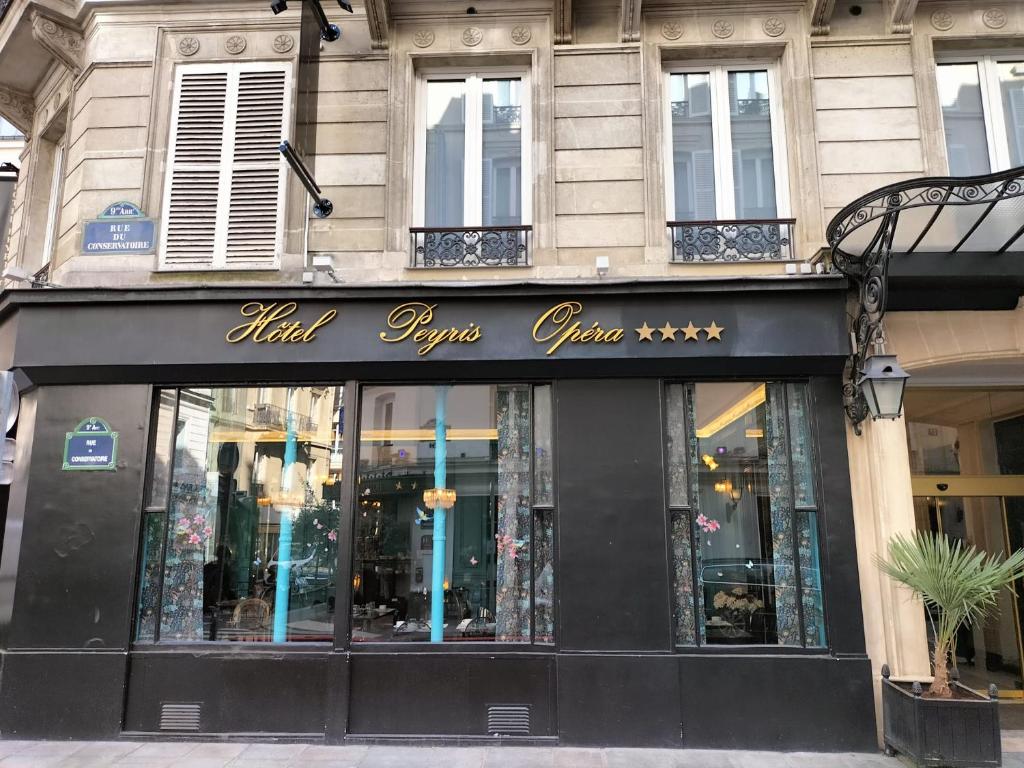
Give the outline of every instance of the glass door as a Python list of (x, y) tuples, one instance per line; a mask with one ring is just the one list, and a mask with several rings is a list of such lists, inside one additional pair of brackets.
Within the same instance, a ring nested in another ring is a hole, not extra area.
[[(985, 552), (1002, 557), (1024, 546), (1024, 477), (1007, 475), (993, 476), (952, 476), (918, 475), (913, 478), (915, 511), (918, 529), (939, 532)], [(1016, 583), (1015, 592), (1005, 588), (1001, 594), (997, 611), (982, 621), (963, 627), (956, 637), (955, 664), (963, 684), (984, 693), (993, 682), (999, 690), (1000, 698), (1024, 699), (1024, 676), (1021, 671), (1024, 654), (1021, 632), (1024, 607), (1024, 585)]]

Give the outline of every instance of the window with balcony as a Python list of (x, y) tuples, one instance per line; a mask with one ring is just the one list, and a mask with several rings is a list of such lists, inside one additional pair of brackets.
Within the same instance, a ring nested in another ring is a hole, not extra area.
[(979, 175), (1024, 165), (1024, 55), (1011, 56), (988, 56), (952, 59), (939, 63), (937, 70), (938, 86), (950, 176), (964, 176)]
[(278, 149), (289, 122), (290, 66), (286, 63), (247, 63), (182, 65), (176, 72), (162, 219), (160, 267), (167, 270), (276, 269), (283, 240), (285, 167)]
[(414, 225), (411, 229), (412, 267), (529, 266), (531, 192), (528, 77), (523, 73), (486, 73), (422, 75), (418, 83), (414, 207)]
[(666, 73), (666, 195), (673, 246), (672, 261), (682, 262), (793, 260), (793, 219), (789, 219), (783, 129), (774, 74), (771, 68), (753, 69), (746, 67), (717, 66)]

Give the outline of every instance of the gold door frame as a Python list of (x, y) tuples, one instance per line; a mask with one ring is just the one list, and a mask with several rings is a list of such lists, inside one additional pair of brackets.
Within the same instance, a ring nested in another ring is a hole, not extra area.
[[(1006, 497), (1024, 497), (1024, 475), (922, 475), (914, 474), (912, 478), (912, 493), (914, 497), (935, 497), (939, 498), (956, 497), (999, 497), (1000, 504), (1004, 549), (1007, 554), (1011, 552), (1006, 504)], [(1021, 630), (1020, 613), (1015, 592), (1012, 609), (1019, 660), (1024, 676), (1024, 641)], [(1024, 699), (1024, 691), (1010, 691), (999, 689), (999, 698)], [(941, 531), (941, 515), (938, 523)]]

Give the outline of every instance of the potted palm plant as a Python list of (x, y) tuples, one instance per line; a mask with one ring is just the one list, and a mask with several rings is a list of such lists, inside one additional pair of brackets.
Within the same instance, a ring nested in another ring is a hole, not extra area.
[(890, 540), (888, 559), (876, 559), (880, 570), (907, 587), (924, 602), (935, 639), (932, 661), (934, 676), (926, 692), (919, 683), (899, 683), (889, 679), (888, 666), (883, 667), (883, 700), (884, 740), (887, 753), (900, 752), (921, 766), (946, 766), (953, 768), (1002, 765), (998, 710), (994, 685), (987, 698), (951, 679), (949, 657), (955, 658), (956, 631), (966, 623), (982, 620), (996, 609), (1000, 591), (1024, 575), (1024, 549), (1002, 559), (932, 532), (917, 532), (908, 537), (897, 535)]

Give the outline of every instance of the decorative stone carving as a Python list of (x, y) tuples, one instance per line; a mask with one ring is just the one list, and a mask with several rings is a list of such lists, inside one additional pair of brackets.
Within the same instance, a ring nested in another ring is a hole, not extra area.
[(891, 7), (890, 26), (890, 31), (894, 34), (908, 34), (912, 32), (913, 22), (919, 0), (894, 0)]
[(200, 48), (200, 42), (198, 38), (189, 36), (181, 39), (178, 43), (178, 49), (181, 55), (188, 57), (192, 56), (198, 52)]
[(712, 26), (712, 32), (716, 37), (724, 39), (730, 37), (734, 34), (735, 28), (734, 24), (730, 21), (722, 19), (717, 19)]
[(516, 25), (510, 32), (510, 38), (513, 43), (517, 45), (523, 45), (530, 41), (532, 34), (530, 27), (525, 25)]
[(246, 49), (247, 43), (246, 38), (240, 35), (233, 35), (228, 37), (224, 45), (226, 51), (233, 55), (239, 55)]
[(35, 104), (31, 95), (17, 90), (0, 86), (0, 114), (22, 133), (27, 137), (32, 134), (32, 127), (35, 110)]
[(391, 27), (390, 0), (366, 0), (364, 6), (370, 35), (371, 49), (378, 50), (384, 50), (388, 48), (388, 41), (389, 31)]
[(939, 9), (933, 12), (930, 17), (930, 22), (934, 29), (941, 31), (947, 31), (953, 27), (955, 23), (955, 18), (953, 14), (946, 10)]
[(292, 50), (294, 46), (294, 38), (289, 34), (284, 33), (276, 36), (273, 42), (273, 49), (278, 53), (286, 53)]
[(641, 38), (641, 0), (619, 0), (620, 8), (620, 23), (619, 34), (621, 42), (639, 42)]
[(765, 34), (771, 37), (777, 37), (781, 35), (785, 32), (786, 26), (784, 20), (776, 16), (773, 16), (766, 18), (762, 24), (762, 28)]
[(662, 26), (661, 30), (663, 38), (670, 40), (677, 40), (683, 35), (683, 28), (681, 24), (672, 20), (671, 22), (665, 22)]
[(470, 47), (478, 45), (483, 40), (483, 33), (478, 27), (467, 27), (462, 33), (462, 41), (465, 45)]
[(426, 48), (431, 46), (435, 40), (435, 33), (431, 30), (417, 30), (413, 36), (413, 44), (420, 48)]
[(1007, 22), (1007, 16), (1004, 10), (1000, 8), (992, 8), (985, 11), (982, 17), (983, 22), (989, 29), (999, 29), (1005, 26)]
[(33, 11), (31, 16), (32, 36), (37, 42), (75, 74), (79, 73), (83, 67), (84, 47), (82, 35), (77, 31), (41, 14), (37, 11)]
[(554, 24), (554, 42), (557, 44), (570, 44), (573, 40), (573, 23), (572, 0), (553, 0)]
[(811, 19), (811, 35), (816, 36), (828, 35), (830, 31), (830, 21), (834, 11), (835, 0), (812, 0)]

